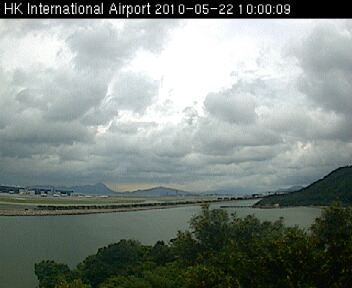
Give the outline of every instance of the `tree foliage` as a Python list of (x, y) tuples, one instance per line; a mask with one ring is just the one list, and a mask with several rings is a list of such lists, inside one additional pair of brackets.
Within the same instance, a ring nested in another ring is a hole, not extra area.
[(313, 205), (318, 206), (329, 206), (338, 201), (343, 204), (343, 206), (352, 206), (352, 166), (347, 166), (345, 167), (341, 167), (333, 171), (323, 178), (302, 189), (299, 191), (281, 195), (271, 195), (264, 198), (255, 205), (260, 206), (271, 206), (278, 203), (281, 206), (309, 206)]
[(96, 254), (88, 257), (71, 272), (65, 264), (58, 264), (52, 261), (44, 261), (36, 265), (35, 269), (41, 287), (46, 288), (172, 288), (178, 287), (193, 288), (279, 288), (283, 287), (306, 288), (346, 288), (352, 285), (352, 209), (336, 205), (325, 209), (308, 232), (296, 227), (286, 227), (281, 219), (275, 222), (261, 221), (252, 215), (240, 219), (234, 214), (230, 215), (224, 210), (217, 209), (211, 210), (208, 205), (204, 205), (201, 213), (190, 220), (190, 229), (184, 232), (179, 231), (177, 237), (171, 240), (169, 244), (159, 241), (153, 246), (144, 246), (133, 240), (124, 240), (100, 249)]
[(35, 264), (35, 273), (40, 283), (39, 287), (48, 288), (55, 288), (56, 283), (65, 279), (69, 277), (70, 273), (70, 271), (69, 267), (65, 264), (57, 263), (53, 261), (43, 261)]

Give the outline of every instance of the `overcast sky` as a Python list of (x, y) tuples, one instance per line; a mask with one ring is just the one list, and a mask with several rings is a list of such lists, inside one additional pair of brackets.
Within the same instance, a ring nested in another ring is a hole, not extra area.
[(231, 190), (238, 193), (273, 190), (296, 185), (306, 185), (320, 178), (336, 168), (352, 163), (352, 20), (253, 20), (149, 20), (33, 20), (0, 20), (0, 184), (32, 185), (37, 184), (68, 185), (93, 184), (101, 181), (117, 191), (164, 186), (192, 191)]

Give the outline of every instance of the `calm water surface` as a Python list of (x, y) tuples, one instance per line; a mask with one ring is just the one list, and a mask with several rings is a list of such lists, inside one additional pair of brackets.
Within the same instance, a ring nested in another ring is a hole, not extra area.
[[(188, 230), (188, 222), (192, 216), (198, 214), (202, 209), (198, 206), (167, 209), (103, 214), (33, 217), (0, 217), (0, 288), (34, 288), (38, 284), (34, 272), (34, 264), (43, 260), (52, 260), (67, 264), (72, 268), (82, 261), (89, 255), (96, 253), (98, 248), (117, 242), (122, 239), (135, 239), (146, 245), (153, 245), (159, 240), (168, 241), (176, 236), (178, 230)], [(249, 214), (255, 214), (259, 219), (273, 221), (283, 216), (287, 225), (298, 225), (303, 228), (309, 228), (315, 218), (320, 216), (321, 210), (316, 208), (300, 208), (271, 209), (225, 208), (229, 213), (236, 212), (239, 217), (243, 217)], [(214, 208), (219, 208), (220, 204), (210, 206)]]

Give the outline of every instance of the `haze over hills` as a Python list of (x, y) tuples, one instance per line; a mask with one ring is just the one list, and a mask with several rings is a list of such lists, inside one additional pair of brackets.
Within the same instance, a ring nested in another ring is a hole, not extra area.
[(115, 194), (117, 193), (110, 189), (104, 184), (100, 182), (94, 185), (90, 185), (70, 186), (71, 187), (65, 186), (41, 185), (34, 185), (26, 188), (31, 189), (41, 189), (45, 190), (52, 189), (52, 191), (67, 191), (80, 194), (95, 195), (117, 195)]
[(340, 202), (343, 206), (348, 206), (352, 205), (352, 166), (347, 166), (345, 167), (341, 167), (333, 171), (321, 179), (296, 192), (283, 195), (271, 195), (262, 199), (262, 200), (255, 205), (260, 206), (270, 206), (278, 203), (281, 206), (307, 206), (311, 205), (320, 206), (330, 205), (335, 202)]
[(104, 183), (98, 183), (94, 185), (88, 185), (69, 187), (76, 193), (88, 194), (97, 195), (111, 195), (115, 196), (134, 197), (148, 197), (181, 196), (189, 196), (194, 194), (184, 191), (171, 188), (163, 187), (157, 187), (149, 189), (133, 191), (131, 192), (115, 192), (107, 187)]
[[(352, 205), (352, 166), (341, 167), (333, 171), (323, 178), (305, 187), (296, 186), (286, 189), (281, 189), (274, 191), (263, 193), (269, 195), (256, 204), (259, 206), (268, 206), (276, 204), (280, 204), (280, 206), (287, 206), (328, 205), (339, 200), (344, 205)], [(67, 186), (57, 186), (39, 185), (27, 187), (29, 189), (36, 188), (40, 188), (47, 191), (67, 191), (80, 194), (95, 195), (100, 195), (130, 197), (165, 197), (214, 195), (212, 196), (231, 195), (259, 195), (263, 192), (256, 193), (252, 191), (240, 191), (236, 189), (193, 193), (182, 190), (160, 186), (149, 189), (123, 192), (116, 192), (110, 189), (104, 184), (100, 182), (94, 185), (86, 185), (66, 187)]]
[[(120, 192), (116, 192), (108, 188), (104, 183), (98, 183), (94, 185), (88, 185), (68, 187), (76, 193), (88, 194), (99, 195), (109, 195), (129, 197), (177, 197), (181, 196), (183, 197), (188, 196), (192, 196), (199, 195), (197, 196), (206, 195), (243, 195), (241, 194), (252, 195), (248, 191), (224, 190), (215, 191), (209, 192), (204, 192), (194, 193), (182, 190), (171, 188), (161, 186), (148, 189), (139, 190), (133, 191)], [(304, 187), (300, 186), (294, 186), (287, 189), (280, 189), (274, 192), (280, 192), (287, 193), (299, 190)]]
[(150, 189), (140, 190), (129, 192), (119, 193), (117, 194), (125, 196), (146, 197), (157, 197), (168, 196), (172, 197), (179, 196), (191, 196), (196, 194), (189, 192), (181, 190), (170, 188), (160, 186), (158, 187), (152, 188)]
[(289, 188), (285, 188), (279, 189), (273, 192), (270, 193), (285, 193), (296, 192), (304, 188), (304, 186), (298, 185), (297, 186), (293, 186)]
[(84, 185), (67, 187), (65, 186), (59, 186), (57, 187), (53, 186), (37, 185), (30, 188), (38, 188), (47, 189), (49, 188), (57, 191), (62, 190), (71, 191), (74, 193), (90, 195), (102, 195), (112, 196), (135, 197), (163, 197), (167, 196), (171, 197), (182, 196), (191, 196), (196, 195), (193, 193), (176, 189), (164, 187), (157, 187), (149, 189), (133, 191), (129, 192), (116, 192), (110, 189), (103, 183), (100, 182), (94, 185)]
[(100, 182), (98, 184), (92, 185), (75, 186), (68, 188), (74, 191), (74, 193), (90, 194), (95, 195), (116, 195), (117, 193), (110, 189), (104, 184)]
[[(39, 193), (53, 193), (57, 194), (60, 193), (69, 194), (73, 193), (91, 195), (99, 195), (129, 197), (165, 197), (208, 196), (233, 196), (244, 195), (248, 196), (254, 194), (258, 195), (258, 193), (252, 191), (240, 189), (230, 189), (224, 190), (204, 191), (192, 192), (161, 186), (148, 189), (138, 190), (134, 191), (118, 192), (111, 190), (104, 183), (100, 182), (93, 185), (60, 186), (48, 185), (35, 185), (24, 187), (10, 185), (0, 186), (0, 191), (11, 191), (19, 193), (19, 189), (35, 190)], [(303, 187), (294, 186), (287, 189), (281, 189), (274, 191), (265, 193), (265, 194), (282, 193), (287, 193), (298, 190)]]

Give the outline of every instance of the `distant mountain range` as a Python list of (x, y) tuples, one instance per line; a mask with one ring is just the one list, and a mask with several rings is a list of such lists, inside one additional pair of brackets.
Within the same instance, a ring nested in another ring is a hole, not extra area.
[(104, 183), (98, 183), (94, 185), (89, 185), (69, 187), (76, 193), (96, 195), (110, 195), (126, 197), (163, 197), (168, 196), (172, 197), (179, 196), (189, 196), (194, 194), (184, 191), (171, 188), (161, 187), (157, 187), (149, 189), (144, 190), (140, 190), (129, 192), (115, 192), (108, 188)]
[(39, 189), (47, 191), (50, 190), (58, 192), (63, 191), (67, 191), (80, 194), (95, 195), (116, 195), (116, 192), (108, 188), (105, 184), (101, 183), (98, 183), (94, 185), (70, 186), (72, 187), (62, 186), (42, 185), (38, 185), (27, 187), (29, 189)]
[[(181, 197), (190, 196), (212, 195), (214, 196), (246, 194), (249, 195), (253, 193), (249, 191), (239, 191), (231, 189), (227, 190), (212, 191), (195, 193), (190, 192), (182, 190), (165, 187), (160, 186), (148, 189), (134, 191), (120, 192), (116, 192), (110, 189), (103, 183), (100, 182), (92, 185), (64, 186), (39, 185), (28, 187), (29, 188), (34, 188), (46, 190), (59, 191), (68, 191), (79, 194), (94, 195), (99, 195), (129, 197), (174, 197), (183, 196)], [(286, 193), (299, 190), (301, 187), (296, 186), (286, 189), (281, 189), (270, 193)]]
[(100, 182), (94, 185), (89, 185), (73, 186), (69, 187), (65, 186), (56, 186), (37, 185), (28, 188), (37, 188), (41, 189), (46, 190), (50, 189), (54, 191), (68, 191), (79, 194), (94, 195), (100, 195), (130, 197), (163, 197), (167, 196), (171, 197), (182, 196), (191, 196), (196, 194), (176, 189), (164, 187), (157, 187), (149, 189), (144, 190), (140, 190), (129, 192), (116, 192), (110, 189), (103, 183)]
[(94, 185), (89, 185), (77, 186), (69, 187), (69, 189), (74, 191), (74, 193), (84, 194), (99, 195), (116, 195), (117, 193), (110, 189), (104, 184), (100, 182)]
[(348, 206), (352, 206), (352, 166), (347, 166), (345, 167), (341, 167), (333, 171), (321, 179), (303, 188), (298, 191), (282, 195), (271, 195), (264, 198), (255, 205), (258, 206), (269, 206), (277, 204), (281, 206), (308, 206), (312, 205), (317, 206), (323, 206), (330, 205), (335, 202), (339, 202), (343, 205)]
[(186, 191), (174, 189), (173, 188), (161, 187), (157, 187), (153, 188), (144, 190), (139, 190), (131, 192), (117, 193), (119, 195), (124, 196), (145, 197), (163, 197), (168, 196), (172, 197), (179, 196), (191, 196), (195, 194)]
[[(265, 197), (257, 203), (257, 206), (268, 206), (278, 204), (281, 206), (304, 206), (313, 205), (320, 206), (329, 205), (334, 202), (338, 201), (345, 205), (352, 205), (352, 166), (341, 167), (333, 171), (322, 179), (315, 182), (306, 187), (294, 186), (287, 189), (281, 189), (269, 193), (269, 196)], [(164, 187), (156, 187), (154, 188), (129, 192), (116, 192), (110, 189), (104, 183), (98, 183), (94, 185), (72, 186), (73, 187), (35, 186), (36, 187), (49, 188), (57, 191), (62, 190), (69, 190), (75, 193), (91, 195), (110, 195), (126, 197), (171, 197), (184, 196), (207, 195), (235, 195), (234, 190), (222, 191), (216, 191), (204, 193), (193, 193), (176, 189)], [(235, 193), (239, 195), (244, 193)]]

